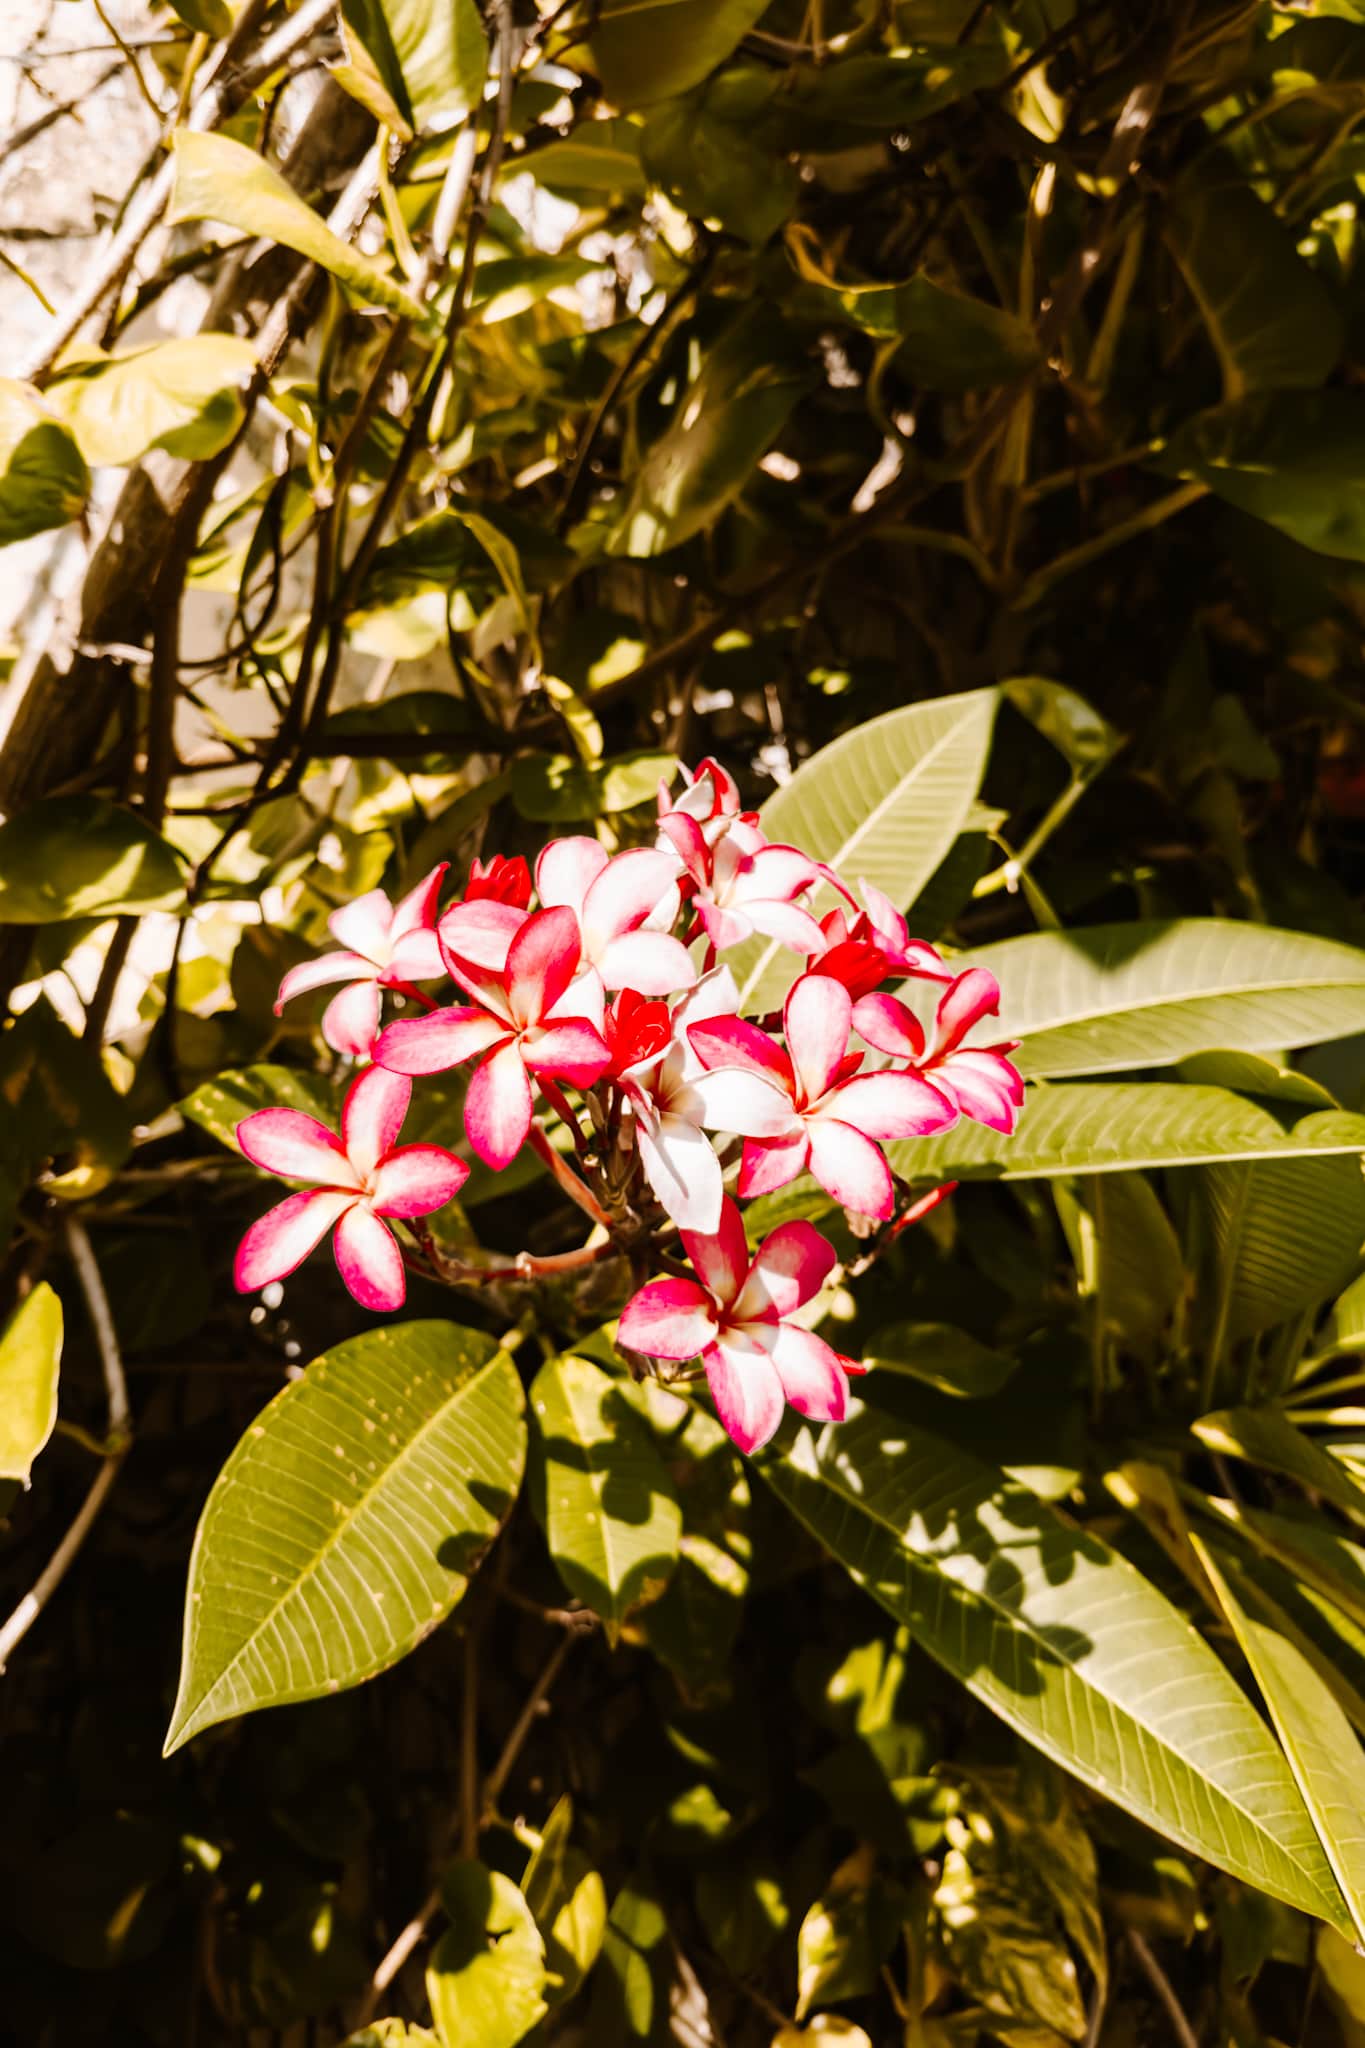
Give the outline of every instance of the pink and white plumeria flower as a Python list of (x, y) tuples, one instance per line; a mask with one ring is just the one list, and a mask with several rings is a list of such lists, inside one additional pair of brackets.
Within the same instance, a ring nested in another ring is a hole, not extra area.
[(714, 1231), (719, 1221), (724, 1190), (721, 1164), (705, 1132), (705, 1104), (694, 1083), (705, 1069), (688, 1036), (689, 1027), (709, 1020), (733, 1017), (739, 997), (731, 971), (723, 966), (706, 974), (672, 1011), (672, 1036), (660, 1058), (657, 1051), (621, 1073), (621, 1087), (632, 1112), (635, 1138), (643, 1173), (656, 1198), (674, 1222), (693, 1231)]
[(820, 880), (818, 865), (794, 847), (765, 843), (758, 827), (740, 819), (713, 848), (706, 841), (701, 826), (685, 812), (674, 812), (662, 819), (661, 828), (676, 852), (683, 889), (689, 895), (696, 918), (715, 952), (723, 951), (758, 933), (806, 955), (823, 949), (820, 927), (813, 915), (793, 900)]
[(867, 994), (853, 1006), (853, 1028), (875, 1049), (910, 1061), (933, 1085), (956, 1102), (962, 1114), (1008, 1135), (1013, 1132), (1024, 1093), (1023, 1078), (1007, 1057), (1017, 1041), (970, 1048), (963, 1043), (969, 1031), (985, 1016), (998, 1014), (1000, 988), (987, 969), (967, 969), (953, 980), (938, 1002), (933, 1035), (930, 1042), (917, 1018), (901, 1000), (889, 994)]
[(310, 1190), (289, 1196), (250, 1227), (238, 1248), (233, 1278), (239, 1291), (252, 1292), (293, 1272), (334, 1227), (334, 1254), (343, 1282), (362, 1307), (388, 1311), (402, 1306), (406, 1291), (402, 1253), (382, 1218), (409, 1219), (430, 1214), (453, 1199), (468, 1178), (469, 1166), (446, 1150), (430, 1144), (396, 1145), (412, 1092), (411, 1080), (371, 1065), (354, 1080), (343, 1103), (340, 1136), (308, 1114), (277, 1106), (254, 1112), (237, 1125), (237, 1142), (248, 1160), (281, 1178), (314, 1183)]
[(662, 905), (669, 925), (677, 918), (676, 862), (665, 852), (641, 847), (610, 857), (596, 840), (581, 835), (550, 842), (536, 863), (536, 889), (543, 908), (567, 907), (577, 918), (581, 942), (580, 974), (575, 987), (587, 1015), (600, 1013), (602, 991), (629, 988), (646, 997), (670, 996), (693, 985), (697, 972), (683, 944), (664, 930), (647, 927)]
[[(708, 846), (713, 847), (731, 828), (734, 821), (740, 817), (756, 824), (757, 813), (744, 813), (738, 784), (714, 757), (705, 757), (694, 770), (679, 762), (684, 785), (683, 791), (676, 799), (671, 795), (667, 780), (660, 780), (657, 812), (661, 827), (669, 816), (686, 815), (698, 824)], [(661, 830), (659, 845), (667, 848), (671, 843), (669, 835)]]
[(327, 953), (290, 969), (283, 977), (275, 1006), (276, 1016), (291, 998), (312, 989), (339, 982), (351, 983), (329, 1003), (322, 1020), (323, 1037), (337, 1052), (367, 1058), (381, 1021), (383, 991), (445, 976), (446, 969), (434, 928), (436, 901), (449, 864), (442, 863), (395, 906), (383, 889), (376, 888), (329, 916), (328, 928), (345, 950)]
[(737, 1193), (746, 1198), (779, 1189), (807, 1169), (845, 1207), (883, 1221), (894, 1208), (894, 1181), (878, 1141), (925, 1136), (950, 1127), (959, 1118), (955, 1100), (918, 1073), (885, 1070), (860, 1074), (863, 1055), (848, 1052), (854, 1004), (839, 981), (807, 973), (795, 983), (784, 1006), (784, 1049), (758, 1027), (736, 1016), (691, 1026), (688, 1039), (708, 1070), (691, 1085), (702, 1100), (706, 1127), (739, 1133), (745, 1141)]
[(667, 1277), (648, 1282), (624, 1307), (617, 1330), (622, 1344), (650, 1356), (679, 1362), (700, 1356), (721, 1422), (740, 1449), (749, 1454), (773, 1437), (787, 1403), (810, 1420), (839, 1421), (846, 1412), (849, 1373), (863, 1369), (791, 1318), (818, 1295), (837, 1262), (833, 1246), (806, 1221), (791, 1221), (773, 1230), (750, 1261), (739, 1209), (726, 1197), (715, 1233), (682, 1232), (683, 1245), (698, 1278)]
[(592, 1020), (557, 1009), (577, 974), (580, 956), (578, 925), (571, 910), (558, 907), (528, 916), (512, 938), (503, 970), (479, 968), (461, 960), (457, 976), (477, 1001), (472, 1005), (440, 1008), (421, 1018), (400, 1020), (383, 1033), (374, 1046), (376, 1061), (392, 1071), (410, 1076), (431, 1075), (483, 1055), (470, 1081), (465, 1104), (466, 1130), (472, 1147), (490, 1168), (501, 1169), (512, 1161), (529, 1134), (533, 1110), (531, 1076), (562, 1078), (584, 1088), (596, 1082), (611, 1063), (608, 1047)]

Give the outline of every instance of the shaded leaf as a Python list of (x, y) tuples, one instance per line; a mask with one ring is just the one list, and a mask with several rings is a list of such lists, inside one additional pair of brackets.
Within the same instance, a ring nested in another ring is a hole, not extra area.
[(83, 515), (91, 486), (90, 472), (73, 438), (35, 391), (14, 379), (0, 378), (0, 548), (63, 525)]
[(1264, 392), (1200, 413), (1177, 429), (1153, 464), (1164, 472), (1200, 481), (1223, 499), (1284, 532), (1306, 548), (1330, 556), (1365, 562), (1365, 499), (1358, 482), (1365, 469), (1365, 398), (1355, 392), (1334, 389), (1320, 392)]
[(875, 1987), (881, 1967), (899, 1932), (896, 1895), (877, 1880), (873, 1852), (864, 1845), (836, 1869), (821, 1895), (806, 1913), (797, 1935), (797, 2020), (803, 2020), (814, 2007), (864, 1995)]
[(703, 220), (714, 219), (725, 229), (759, 245), (776, 232), (791, 211), (800, 185), (796, 167), (775, 150), (761, 129), (762, 118), (776, 90), (776, 75), (746, 68), (727, 74), (709, 89), (655, 107), (643, 127), (639, 148), (647, 174), (684, 211)]
[(1209, 1414), (1192, 1424), (1193, 1433), (1209, 1448), (1294, 1479), (1331, 1502), (1347, 1514), (1365, 1520), (1365, 1493), (1352, 1482), (1340, 1462), (1300, 1431), (1280, 1409), (1239, 1407)]
[(56, 796), (35, 801), (0, 825), (0, 921), (18, 924), (45, 924), (77, 917), (171, 909), (184, 901), (185, 884), (181, 866), (170, 845), (137, 817), (106, 799), (90, 796)]
[(168, 1754), (208, 1725), (261, 1707), (325, 1695), (384, 1671), (424, 1638), (454, 1606), (516, 1497), (526, 1448), (522, 1389), (511, 1359), (483, 1334), (445, 1321), (388, 1325), (345, 1342), (316, 1360), (272, 1401), (242, 1439), (218, 1478), (201, 1518), (191, 1559), (181, 1682), (167, 1743)]
[(580, 121), (571, 134), (526, 157), (525, 164), (537, 183), (552, 191), (570, 196), (601, 193), (625, 196), (643, 194), (647, 183), (640, 162), (640, 127), (619, 117), (605, 120)]
[(607, 1904), (602, 1879), (585, 1854), (570, 1843), (574, 1809), (570, 1797), (563, 1795), (552, 1810), (522, 1879), (522, 1892), (544, 1939), (547, 1976), (544, 1994), (548, 2005), (561, 2005), (575, 1995), (600, 1952), (607, 1919)]
[(262, 1063), (245, 1069), (225, 1072), (202, 1084), (179, 1104), (180, 1112), (227, 1146), (236, 1149), (236, 1126), (248, 1115), (264, 1107), (282, 1106), (294, 1109), (330, 1124), (335, 1122), (337, 1105), (334, 1092), (321, 1077), (270, 1063)]
[(57, 1416), (58, 1380), (63, 1338), (62, 1302), (46, 1282), (39, 1281), (15, 1310), (0, 1336), (0, 1479), (28, 1483), (33, 1463), (50, 1438)]
[(1219, 1340), (1238, 1341), (1321, 1301), (1354, 1268), (1365, 1234), (1365, 1185), (1358, 1158), (1347, 1157), (1210, 1167), (1202, 1175), (1199, 1193), (1213, 1256), (1215, 1282), (1207, 1305)]
[(626, 110), (686, 92), (729, 56), (765, 11), (766, 0), (607, 0), (591, 14), (590, 58), (608, 100)]
[(908, 1321), (887, 1326), (870, 1335), (862, 1349), (862, 1363), (868, 1368), (911, 1376), (956, 1397), (970, 1399), (988, 1396), (999, 1390), (1016, 1367), (1018, 1360), (983, 1344), (966, 1331), (949, 1325)]

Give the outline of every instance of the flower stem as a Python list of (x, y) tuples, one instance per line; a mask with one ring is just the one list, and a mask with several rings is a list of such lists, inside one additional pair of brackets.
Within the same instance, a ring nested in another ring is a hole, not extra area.
[(546, 1075), (537, 1075), (537, 1085), (544, 1100), (569, 1130), (580, 1159), (586, 1156), (588, 1145), (578, 1119), (559, 1085)]
[(571, 1200), (598, 1224), (610, 1227), (611, 1219), (593, 1192), (555, 1148), (541, 1127), (533, 1122), (529, 1135), (531, 1145)]

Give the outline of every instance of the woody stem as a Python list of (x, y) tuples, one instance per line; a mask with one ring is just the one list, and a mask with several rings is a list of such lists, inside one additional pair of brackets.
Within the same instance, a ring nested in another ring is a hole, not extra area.
[(555, 1148), (541, 1127), (533, 1122), (529, 1135), (532, 1147), (571, 1200), (596, 1223), (611, 1228), (611, 1219), (587, 1185)]

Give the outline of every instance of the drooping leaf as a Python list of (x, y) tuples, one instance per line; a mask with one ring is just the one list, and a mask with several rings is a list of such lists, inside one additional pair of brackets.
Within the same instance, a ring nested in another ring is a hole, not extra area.
[(570, 1355), (548, 1360), (532, 1384), (530, 1399), (543, 1463), (543, 1492), (537, 1504), (552, 1556), (568, 1590), (601, 1616), (613, 1641), (630, 1609), (657, 1596), (667, 1583), (677, 1558), (681, 1518), (676, 1492), (645, 1421), (625, 1398), (619, 1382), (587, 1359)]
[(201, 1518), (191, 1560), (180, 1688), (167, 1741), (168, 1754), (208, 1725), (261, 1707), (322, 1696), (377, 1674), (406, 1654), (451, 1611), (514, 1501), (526, 1451), (522, 1388), (511, 1359), (483, 1334), (445, 1322), (413, 1322), (380, 1328), (343, 1343), (316, 1360), (272, 1401), (242, 1439), (218, 1478)]
[(1204, 155), (1179, 183), (1163, 216), (1163, 233), (1195, 297), (1222, 368), (1225, 400), (1238, 400), (1252, 391), (1321, 386), (1339, 356), (1345, 335), (1341, 314), (1323, 279), (1299, 254), (1292, 231), (1238, 174), (1228, 158)]
[(1118, 1554), (947, 1440), (885, 1410), (863, 1405), (845, 1424), (817, 1436), (803, 1429), (787, 1459), (765, 1459), (764, 1479), (840, 1563), (930, 1652), (1014, 1729), (1075, 1775), (1174, 1841), (1273, 1895), (1341, 1926), (1345, 1912), (1296, 1786), (1270, 1736), (1211, 1651), (1160, 1593)]
[(417, 322), (423, 309), (377, 262), (341, 239), (270, 164), (253, 150), (223, 134), (180, 129), (174, 134), (175, 182), (168, 217), (172, 223), (208, 219), (286, 246), (331, 273), (363, 302), (380, 305)]
[(1365, 1835), (1361, 1832), (1359, 1788), (1362, 1760), (1360, 1744), (1344, 1712), (1307, 1658), (1283, 1634), (1251, 1618), (1240, 1606), (1207, 1547), (1195, 1536), (1193, 1541), (1262, 1696), (1330, 1864), (1360, 1943), (1365, 1942)]
[(49, 1439), (56, 1421), (59, 1371), (63, 1338), (62, 1302), (46, 1282), (39, 1281), (15, 1310), (0, 1336), (0, 1479), (28, 1483), (33, 1463)]
[(1345, 1112), (1317, 1112), (1286, 1123), (1258, 1104), (1223, 1089), (1171, 1083), (1062, 1083), (1029, 1091), (1016, 1132), (1009, 1137), (965, 1121), (937, 1138), (895, 1142), (886, 1149), (894, 1169), (908, 1179), (1025, 1178), (1209, 1163), (1356, 1153), (1365, 1143), (1365, 1119)]
[(730, 55), (765, 10), (766, 0), (608, 0), (591, 14), (590, 58), (607, 98), (618, 108), (629, 109), (687, 92)]
[(1293, 1425), (1282, 1409), (1242, 1407), (1209, 1413), (1192, 1425), (1195, 1436), (1212, 1449), (1288, 1476), (1332, 1502), (1345, 1513), (1365, 1521), (1365, 1493), (1352, 1482), (1341, 1463)]
[[(1078, 1216), (1087, 1219), (1093, 1234), (1090, 1277), (1101, 1321), (1121, 1345), (1140, 1349), (1157, 1336), (1174, 1311), (1185, 1281), (1182, 1253), (1175, 1230), (1149, 1182), (1143, 1175), (1113, 1173), (1079, 1180), (1069, 1196)], [(1056, 1196), (1080, 1272), (1087, 1266), (1081, 1225), (1073, 1232), (1062, 1188)]]
[(0, 548), (63, 525), (82, 516), (91, 488), (90, 472), (72, 436), (34, 390), (12, 378), (0, 378)]
[(233, 439), (244, 417), (239, 388), (255, 367), (256, 353), (250, 341), (226, 334), (202, 333), (79, 363), (50, 388), (51, 402), (62, 416), (88, 464), (125, 467), (156, 447), (187, 460), (203, 460), (217, 453)]
[(958, 1398), (982, 1398), (999, 1391), (1015, 1368), (1018, 1360), (984, 1345), (967, 1331), (943, 1324), (908, 1321), (889, 1325), (873, 1333), (864, 1344), (861, 1361), (867, 1368), (911, 1376)]
[(1365, 465), (1365, 399), (1355, 391), (1263, 391), (1196, 415), (1172, 435), (1153, 465), (1166, 473), (1197, 480), (1239, 509), (1274, 526), (1308, 549), (1329, 556), (1365, 562), (1365, 501), (1358, 484)]
[(602, 1879), (584, 1852), (571, 1844), (573, 1806), (567, 1794), (555, 1804), (522, 1878), (523, 1894), (544, 1940), (547, 1978), (543, 1996), (552, 2007), (565, 2003), (578, 1991), (600, 1952), (607, 1921), (607, 1902)]
[(1365, 951), (1314, 936), (1223, 919), (1184, 919), (1031, 934), (977, 949), (956, 964), (986, 967), (1001, 983), (1001, 1029), (1022, 1041), (1016, 1062), (1028, 1076), (1073, 1075), (1168, 1065), (1212, 1047), (1260, 1052), (1304, 1045), (1357, 1028), (1365, 995)]
[[(912, 705), (872, 720), (842, 735), (803, 765), (762, 807), (761, 822), (770, 841), (793, 844), (835, 868), (850, 884), (864, 878), (902, 907), (911, 905), (957, 837), (975, 797), (990, 746), (998, 695), (989, 689)], [(727, 956), (740, 989), (742, 1009), (759, 1012), (780, 1003), (793, 977), (797, 957), (774, 941), (751, 940)]]
[(1343, 1158), (1216, 1166), (1205, 1169), (1198, 1192), (1208, 1228), (1215, 1280), (1208, 1302), (1210, 1323), (1224, 1340), (1235, 1342), (1316, 1304), (1333, 1291), (1354, 1267), (1365, 1235), (1365, 1185), (1358, 1158)]
[(444, 2048), (515, 2048), (545, 2014), (545, 1947), (526, 1899), (509, 1877), (468, 1859), (452, 1865), (442, 1881), (442, 1899), (452, 1923), (434, 1949), (427, 1973), (427, 1989), (433, 2017)]
[(487, 41), (475, 0), (343, 0), (342, 11), (346, 24), (363, 45), (384, 90), (408, 134), (453, 125), (479, 104), (489, 63)]
[[(611, 526), (607, 554), (643, 559), (665, 553), (708, 525), (746, 485), (763, 455), (772, 447), (798, 399), (813, 381), (812, 369), (794, 336), (772, 309), (759, 307), (742, 316), (705, 355), (699, 372), (680, 397), (673, 418), (639, 464)], [(677, 0), (678, 11), (693, 0)]]
[(47, 924), (73, 918), (176, 908), (184, 900), (184, 875), (172, 847), (137, 817), (106, 799), (92, 796), (48, 797), (26, 806), (0, 827), (0, 923)]

